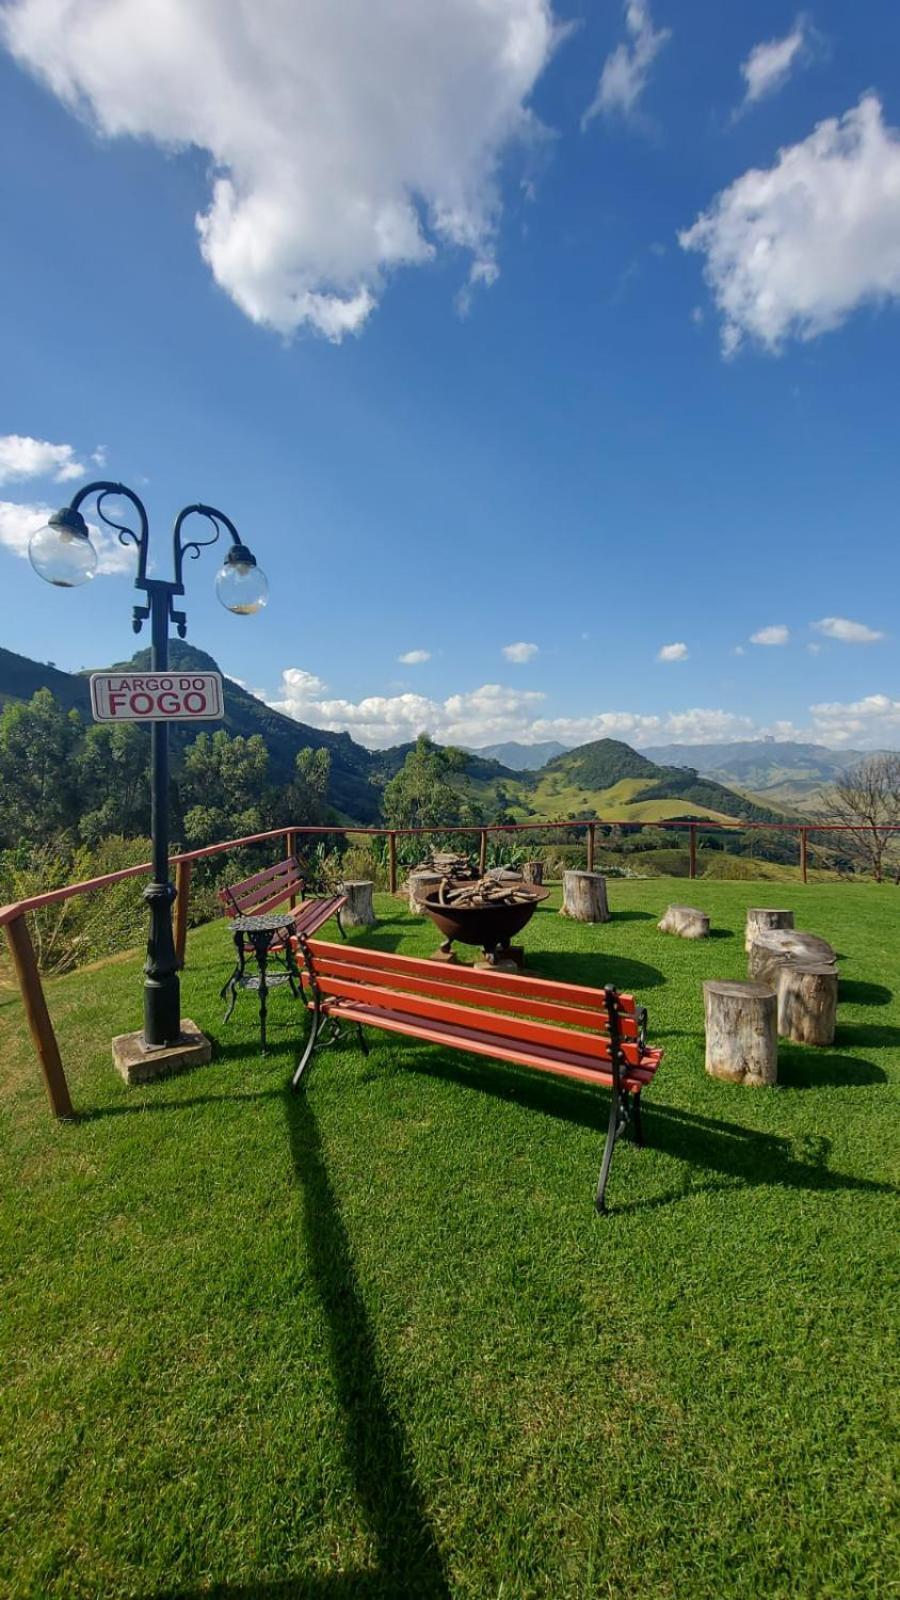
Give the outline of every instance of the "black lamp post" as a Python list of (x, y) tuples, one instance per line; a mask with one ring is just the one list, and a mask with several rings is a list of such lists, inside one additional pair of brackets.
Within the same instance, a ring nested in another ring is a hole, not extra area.
[[(187, 506), (177, 516), (173, 529), (174, 581), (147, 576), (149, 529), (147, 513), (139, 497), (124, 484), (101, 481), (80, 488), (68, 506), (54, 513), (30, 541), (28, 557), (41, 578), (57, 587), (76, 587), (93, 577), (98, 562), (80, 506), (94, 494), (99, 519), (115, 530), (122, 545), (135, 544), (139, 555), (135, 587), (145, 593), (147, 603), (133, 606), (133, 628), (137, 634), (149, 618), (151, 629), (151, 666), (154, 673), (164, 673), (168, 667), (169, 624), (174, 621), (180, 638), (186, 635), (186, 614), (173, 606), (173, 598), (184, 593), (182, 568), (186, 553), (197, 559), (201, 549), (216, 542), (223, 527), (233, 541), (216, 579), (216, 594), (225, 608), (239, 615), (255, 613), (265, 605), (269, 586), (252, 553), (242, 542), (232, 521), (221, 511), (200, 503)], [(143, 895), (150, 908), (150, 929), (144, 973), (144, 1042), (149, 1049), (178, 1045), (181, 1030), (180, 989), (170, 913), (176, 892), (169, 876), (169, 750), (167, 722), (155, 720), (151, 725), (151, 798), (152, 880)], [(118, 521), (103, 508), (103, 501), (111, 496), (128, 499), (138, 514), (138, 531)], [(182, 542), (182, 527), (193, 513), (205, 517), (214, 529), (211, 538)]]

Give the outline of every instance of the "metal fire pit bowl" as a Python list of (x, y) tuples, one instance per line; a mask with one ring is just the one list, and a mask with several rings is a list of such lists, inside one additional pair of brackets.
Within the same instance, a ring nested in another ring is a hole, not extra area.
[(550, 889), (518, 884), (519, 891), (526, 887), (530, 890), (528, 900), (514, 903), (499, 902), (478, 907), (450, 906), (440, 905), (437, 892), (429, 893), (420, 903), (420, 909), (431, 918), (444, 937), (440, 952), (445, 958), (451, 955), (453, 942), (482, 947), (488, 960), (503, 959), (509, 949), (511, 938), (526, 926), (540, 902), (547, 898)]

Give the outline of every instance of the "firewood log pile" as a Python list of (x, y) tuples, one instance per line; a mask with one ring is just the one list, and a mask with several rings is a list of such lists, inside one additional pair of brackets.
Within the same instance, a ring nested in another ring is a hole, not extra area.
[(519, 880), (511, 881), (489, 875), (483, 878), (464, 882), (446, 876), (442, 878), (438, 890), (438, 903), (443, 906), (464, 909), (473, 909), (491, 906), (521, 904), (533, 901), (536, 895), (535, 887)]
[(460, 881), (472, 881), (478, 879), (478, 869), (467, 856), (448, 851), (432, 851), (421, 864), (419, 870), (428, 870), (436, 872), (442, 877)]

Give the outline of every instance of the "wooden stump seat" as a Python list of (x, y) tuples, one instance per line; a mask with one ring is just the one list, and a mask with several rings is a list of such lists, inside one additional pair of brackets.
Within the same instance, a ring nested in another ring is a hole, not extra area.
[(560, 914), (581, 922), (592, 923), (603, 923), (610, 920), (606, 881), (602, 874), (593, 872), (572, 870), (564, 872), (563, 887), (563, 903)]
[(775, 990), (764, 982), (710, 980), (703, 983), (706, 1036), (706, 1072), (713, 1076), (744, 1085), (774, 1085), (777, 1081), (777, 998)]

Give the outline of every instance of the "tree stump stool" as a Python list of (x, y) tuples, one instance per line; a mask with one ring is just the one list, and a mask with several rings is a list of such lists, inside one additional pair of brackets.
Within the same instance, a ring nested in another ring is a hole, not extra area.
[(610, 921), (605, 877), (601, 874), (584, 871), (564, 871), (563, 886), (563, 903), (560, 914), (584, 923), (599, 923)]
[(777, 996), (775, 990), (766, 983), (710, 980), (703, 983), (706, 1037), (706, 1073), (730, 1082), (751, 1086), (774, 1085), (777, 1081)]
[(544, 864), (542, 860), (527, 861), (523, 865), (523, 874), (525, 881), (536, 886), (541, 886), (543, 882)]
[(758, 932), (766, 930), (794, 928), (794, 912), (788, 909), (748, 908), (746, 914), (745, 941), (745, 953), (749, 953), (754, 938)]
[(675, 904), (670, 904), (657, 926), (659, 932), (676, 934), (689, 940), (709, 937), (710, 925), (709, 916), (698, 909), (690, 906)]
[(835, 951), (828, 942), (813, 934), (791, 929), (761, 930), (754, 938), (748, 956), (748, 977), (767, 983), (777, 990), (779, 971), (782, 965), (811, 961), (830, 966), (837, 973)]
[(437, 891), (442, 881), (442, 874), (429, 869), (412, 871), (407, 878), (405, 887), (408, 894), (409, 909), (414, 914), (421, 914), (422, 903), (428, 894)]
[(838, 992), (838, 976), (833, 965), (808, 961), (784, 963), (778, 973), (778, 1034), (795, 1042), (823, 1046), (831, 1045), (834, 1041)]
[(341, 920), (347, 926), (366, 926), (375, 924), (376, 919), (373, 907), (373, 882), (369, 881), (343, 882), (340, 890), (347, 896), (346, 903), (341, 912)]

